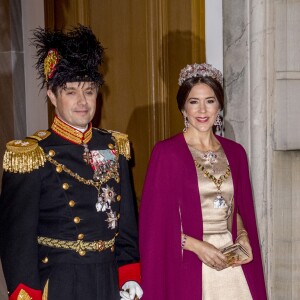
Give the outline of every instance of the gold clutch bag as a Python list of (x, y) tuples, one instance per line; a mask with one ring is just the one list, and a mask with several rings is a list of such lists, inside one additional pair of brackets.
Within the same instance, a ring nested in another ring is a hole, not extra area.
[(243, 246), (238, 243), (236, 243), (222, 249), (220, 249), (222, 253), (226, 256), (227, 262), (227, 263), (229, 266), (236, 262), (237, 261), (242, 261), (250, 257), (247, 251)]

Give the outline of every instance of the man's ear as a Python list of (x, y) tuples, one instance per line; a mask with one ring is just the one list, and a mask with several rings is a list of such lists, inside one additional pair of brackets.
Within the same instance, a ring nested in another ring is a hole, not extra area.
[(47, 94), (51, 102), (54, 106), (55, 107), (57, 107), (57, 99), (55, 95), (52, 91), (53, 90), (48, 89), (47, 92)]

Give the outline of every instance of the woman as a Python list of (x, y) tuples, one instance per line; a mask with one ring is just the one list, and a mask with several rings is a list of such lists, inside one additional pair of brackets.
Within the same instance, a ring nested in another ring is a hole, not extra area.
[[(178, 106), (184, 117), (185, 128), (182, 133), (156, 144), (152, 153), (143, 190), (140, 212), (140, 249), (142, 269), (142, 284), (144, 292), (144, 300), (193, 299), (221, 299), (262, 300), (267, 299), (262, 266), (246, 153), (242, 146), (230, 140), (214, 135), (214, 126), (220, 126), (221, 120), (219, 114), (224, 106), (224, 97), (221, 72), (208, 64), (195, 64), (186, 66), (180, 73), (177, 100)], [(247, 253), (244, 258), (229, 259), (221, 250), (237, 242)]]

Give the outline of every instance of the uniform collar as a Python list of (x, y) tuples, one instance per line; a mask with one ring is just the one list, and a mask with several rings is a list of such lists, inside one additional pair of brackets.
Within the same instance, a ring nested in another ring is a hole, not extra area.
[(85, 132), (81, 132), (81, 131), (75, 128), (64, 122), (56, 116), (55, 116), (54, 120), (52, 124), (51, 129), (57, 134), (66, 140), (76, 144), (86, 144), (91, 140), (92, 136), (92, 124), (90, 123), (86, 131)]

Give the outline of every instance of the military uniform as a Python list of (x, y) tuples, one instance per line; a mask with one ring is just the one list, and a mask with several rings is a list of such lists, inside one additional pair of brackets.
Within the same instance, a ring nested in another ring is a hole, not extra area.
[(118, 269), (122, 280), (138, 280), (138, 259), (136, 219), (127, 160), (129, 159), (129, 143), (126, 135), (92, 128), (90, 124), (88, 130), (83, 133), (67, 125), (56, 117), (50, 131), (40, 131), (22, 141), (12, 141), (7, 144), (7, 150), (4, 157), (4, 173), (0, 206), (1, 238), (1, 258), (8, 289), (12, 293), (11, 300), (23, 294), (25, 299), (34, 295), (33, 299), (42, 299), (57, 300), (76, 299), (97, 300), (114, 300), (119, 299)]

